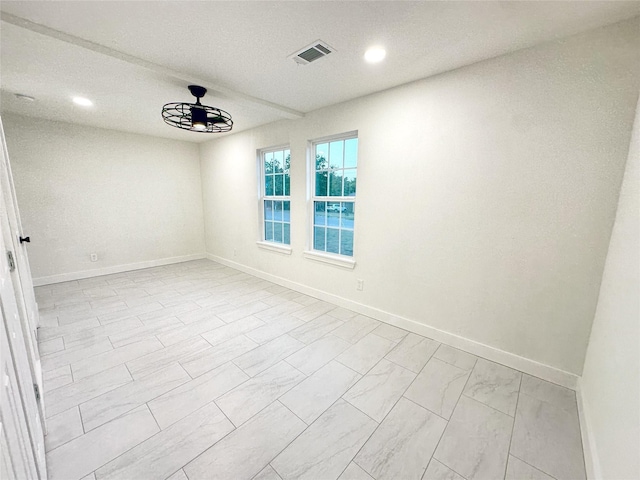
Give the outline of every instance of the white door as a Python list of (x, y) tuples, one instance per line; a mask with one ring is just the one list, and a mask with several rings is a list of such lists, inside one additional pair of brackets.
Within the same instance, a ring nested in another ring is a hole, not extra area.
[[(20, 316), (23, 320), (22, 326), (27, 348), (29, 362), (35, 382), (42, 392), (43, 383), (37, 339), (37, 329), (39, 325), (39, 315), (33, 287), (33, 283), (27, 254), (28, 236), (23, 233), (16, 196), (1, 118), (0, 119), (0, 139), (2, 146), (2, 151), (0, 165), (0, 190), (3, 196), (4, 206), (11, 235), (5, 239), (8, 248), (12, 248), (17, 268), (11, 274)], [(43, 423), (44, 421), (44, 402), (41, 398), (38, 405)]]
[[(44, 461), (38, 461), (37, 456), (43, 456), (42, 447), (34, 449), (30, 431), (28, 425), (28, 414), (22, 401), (23, 395), (18, 380), (18, 367), (13, 361), (13, 351), (9, 344), (8, 318), (17, 314), (17, 308), (15, 304), (4, 300), (9, 298), (14, 294), (2, 286), (1, 302), (3, 320), (0, 329), (0, 365), (2, 382), (0, 396), (0, 476), (4, 479), (25, 480), (29, 479), (46, 478), (45, 475), (40, 475), (39, 470), (44, 467)], [(8, 283), (4, 277), (0, 283)]]
[[(0, 402), (0, 412), (2, 452), (2, 464), (3, 478), (30, 479), (45, 479), (46, 474), (43, 430), (37, 400), (35, 386), (29, 360), (13, 283), (10, 270), (15, 267), (11, 250), (7, 248), (5, 241), (8, 225), (5, 215), (0, 215), (2, 234), (0, 238), (0, 306), (2, 311), (1, 344), (2, 392)], [(0, 206), (4, 203), (0, 198)]]
[(46, 479), (42, 399), (39, 394), (42, 390), (40, 362), (37, 346), (36, 331), (38, 318), (26, 251), (20, 241), (20, 223), (4, 137), (0, 119), (0, 135), (2, 143), (0, 165), (0, 308), (2, 312), (0, 374), (2, 378), (0, 412), (0, 442), (2, 447), (0, 471), (2, 478)]

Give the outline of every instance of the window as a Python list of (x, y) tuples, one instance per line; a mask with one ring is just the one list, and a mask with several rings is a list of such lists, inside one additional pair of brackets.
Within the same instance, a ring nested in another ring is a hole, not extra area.
[(353, 257), (355, 202), (356, 192), (358, 139), (355, 134), (337, 137), (313, 143), (314, 174), (312, 199), (313, 203), (312, 236), (312, 250), (339, 255)]
[(261, 206), (263, 222), (262, 235), (262, 241), (286, 245), (290, 245), (290, 150), (285, 148), (261, 150), (261, 177), (262, 195)]

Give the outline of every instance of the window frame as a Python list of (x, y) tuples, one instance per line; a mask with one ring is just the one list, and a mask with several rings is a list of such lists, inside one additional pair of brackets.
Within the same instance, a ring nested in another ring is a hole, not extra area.
[[(265, 201), (276, 201), (289, 202), (289, 213), (291, 210), (291, 164), (289, 166), (289, 195), (266, 195), (265, 178), (266, 176), (264, 159), (266, 154), (282, 151), (284, 152), (288, 151), (291, 158), (291, 149), (289, 144), (275, 146), (260, 149), (257, 151), (258, 175), (258, 186), (259, 236), (256, 244), (261, 248), (267, 250), (290, 255), (292, 251), (291, 244), (291, 216), (289, 219), (289, 244), (266, 239)], [(283, 185), (283, 192), (286, 191)], [(287, 157), (283, 155), (283, 160)], [(288, 223), (283, 221), (281, 223)]]
[[(344, 202), (353, 203), (355, 212), (357, 200), (357, 191), (355, 196), (344, 196), (344, 190), (341, 196), (317, 196), (315, 191), (316, 185), (316, 164), (315, 159), (316, 145), (338, 141), (345, 141), (354, 138), (358, 140), (358, 157), (360, 148), (360, 140), (358, 136), (358, 130), (318, 138), (308, 141), (307, 156), (307, 186), (308, 212), (307, 247), (303, 254), (305, 258), (349, 269), (355, 268), (355, 248), (352, 256), (318, 250), (314, 249), (315, 202), (338, 203), (340, 204)], [(353, 245), (355, 247), (355, 222), (354, 220), (353, 236), (354, 234)], [(359, 162), (355, 166), (357, 172)]]

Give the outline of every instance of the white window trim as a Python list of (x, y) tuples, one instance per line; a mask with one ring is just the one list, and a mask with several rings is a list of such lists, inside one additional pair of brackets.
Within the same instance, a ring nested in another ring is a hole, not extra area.
[(352, 257), (341, 255), (333, 254), (315, 250), (305, 250), (303, 253), (304, 258), (311, 260), (336, 266), (348, 269), (355, 269), (356, 262)]
[(262, 241), (257, 241), (256, 243), (259, 248), (279, 253), (287, 255), (291, 255), (292, 249), (288, 244), (282, 244), (274, 242)]
[[(322, 137), (308, 141), (307, 154), (307, 190), (308, 194), (307, 218), (308, 225), (307, 242), (307, 247), (303, 252), (303, 257), (312, 260), (344, 268), (352, 269), (356, 266), (355, 256), (342, 255), (313, 249), (314, 229), (314, 201), (324, 201), (330, 203), (353, 202), (355, 208), (357, 193), (355, 197), (315, 197), (315, 147), (317, 144), (340, 140), (345, 140), (357, 137), (359, 146), (358, 130), (354, 130), (340, 134)], [(356, 230), (354, 224), (354, 244), (355, 246)]]
[[(264, 200), (289, 201), (291, 206), (291, 183), (290, 186), (290, 191), (288, 196), (266, 196), (264, 181), (265, 176), (263, 159), (265, 153), (274, 152), (282, 150), (287, 150), (291, 151), (289, 144), (279, 145), (280, 146), (269, 147), (257, 150), (258, 178), (258, 209), (259, 213), (258, 218), (259, 224), (258, 229), (259, 235), (256, 244), (260, 248), (290, 255), (292, 250), (290, 244), (286, 244), (273, 241), (269, 241), (265, 240), (265, 231)], [(290, 243), (291, 241), (291, 226), (290, 228)]]

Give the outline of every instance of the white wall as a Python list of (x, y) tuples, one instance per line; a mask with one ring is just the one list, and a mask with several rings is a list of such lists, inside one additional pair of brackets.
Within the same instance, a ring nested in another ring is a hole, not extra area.
[[(301, 120), (285, 121), (208, 142), (200, 146), (207, 251), (215, 256), (500, 349), (575, 374), (581, 373), (624, 168), (639, 84), (638, 23), (637, 19), (480, 63), (385, 92), (313, 112)], [(355, 243), (355, 270), (346, 270), (302, 258), (308, 243), (306, 172), (307, 140), (354, 130), (359, 131), (359, 170)], [(256, 150), (289, 142), (292, 154), (292, 256), (261, 250), (254, 243), (260, 237), (258, 216)], [(356, 291), (356, 279), (364, 279), (364, 292)]]
[[(37, 282), (73, 278), (79, 272), (89, 275), (116, 270), (121, 267), (204, 253), (203, 216), (198, 146), (189, 143), (5, 114), (3, 120), (24, 231), (30, 236), (29, 257), (33, 276)], [(100, 260), (91, 263), (89, 255), (95, 251)]]
[(640, 384), (640, 180), (640, 102), (636, 114), (632, 140), (619, 199), (616, 218), (611, 238), (581, 383), (581, 390), (585, 414), (591, 437), (591, 451), (595, 460), (595, 477), (606, 479), (640, 479)]

